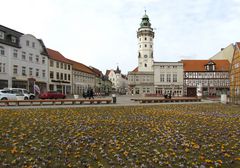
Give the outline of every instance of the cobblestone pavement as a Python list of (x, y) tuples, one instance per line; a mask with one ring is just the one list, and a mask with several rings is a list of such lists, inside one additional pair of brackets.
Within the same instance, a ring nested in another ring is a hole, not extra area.
[[(139, 98), (142, 96), (138, 95), (117, 95), (116, 97), (117, 101), (114, 105), (114, 103), (108, 104), (91, 104), (87, 103), (79, 105), (53, 105), (35, 106), (10, 106), (4, 107), (6, 106), (0, 106), (0, 108), (12, 109), (27, 108), (35, 109), (38, 108), (62, 108), (87, 107), (91, 107), (96, 106), (94, 107), (109, 106), (128, 106), (151, 105), (169, 104), (191, 104), (208, 103), (219, 103), (219, 101), (214, 100), (203, 100), (200, 102), (186, 102), (168, 103), (144, 103), (144, 104), (130, 100), (133, 98)], [(94, 97), (97, 98), (108, 98), (112, 99), (111, 95), (106, 97)], [(71, 98), (73, 97), (68, 97)]]

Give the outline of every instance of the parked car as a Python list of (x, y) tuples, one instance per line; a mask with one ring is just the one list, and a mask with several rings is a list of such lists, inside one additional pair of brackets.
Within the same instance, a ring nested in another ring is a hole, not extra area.
[(48, 91), (50, 92), (41, 93), (37, 96), (41, 99), (65, 99), (66, 95), (62, 93), (55, 91)]
[(34, 94), (29, 92), (27, 89), (19, 88), (4, 88), (4, 90), (9, 90), (11, 93), (20, 94), (24, 96), (23, 100), (24, 98), (24, 100), (33, 99), (35, 98), (35, 95)]
[(17, 100), (16, 94), (11, 93), (8, 91), (4, 90), (0, 90), (0, 100)]

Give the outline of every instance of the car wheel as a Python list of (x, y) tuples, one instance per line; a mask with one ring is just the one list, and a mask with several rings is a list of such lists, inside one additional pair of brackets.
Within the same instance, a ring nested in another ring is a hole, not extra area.
[(30, 97), (30, 99), (34, 99), (35, 98), (32, 94)]
[(28, 100), (28, 97), (24, 97), (24, 100)]
[(0, 100), (9, 100), (5, 97)]

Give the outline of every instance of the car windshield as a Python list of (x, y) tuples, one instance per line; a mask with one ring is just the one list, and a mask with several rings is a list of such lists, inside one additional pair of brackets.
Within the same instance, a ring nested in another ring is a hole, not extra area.
[(30, 92), (26, 90), (23, 90), (24, 94), (30, 94)]

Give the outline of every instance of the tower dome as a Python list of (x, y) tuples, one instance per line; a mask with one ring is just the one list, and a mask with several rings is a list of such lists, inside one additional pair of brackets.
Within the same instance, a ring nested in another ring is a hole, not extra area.
[(141, 29), (143, 27), (147, 27), (151, 28), (151, 24), (148, 16), (146, 13), (146, 10), (145, 13), (142, 18), (142, 20), (140, 24)]

